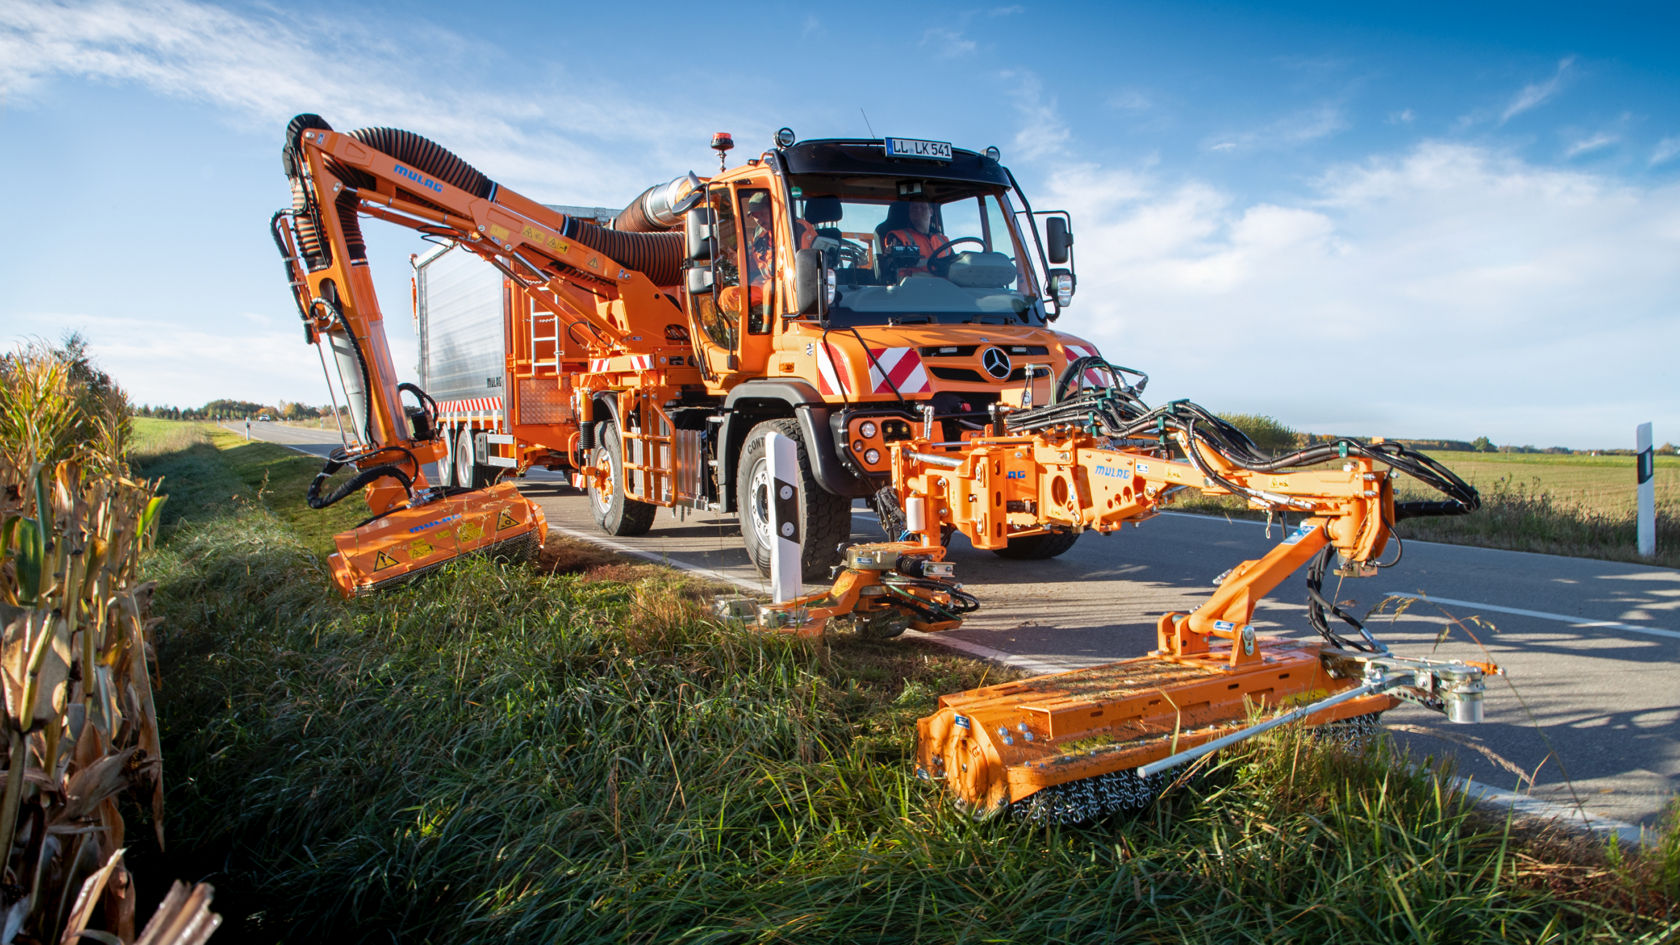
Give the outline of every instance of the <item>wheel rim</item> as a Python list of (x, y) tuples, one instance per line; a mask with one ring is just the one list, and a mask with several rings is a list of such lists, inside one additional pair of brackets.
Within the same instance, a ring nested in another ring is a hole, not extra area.
[(749, 515), (754, 532), (761, 544), (768, 547), (773, 539), (769, 506), (771, 486), (768, 461), (762, 459), (754, 464), (749, 481)]
[(600, 512), (605, 513), (609, 511), (617, 488), (610, 457), (605, 446), (597, 448), (595, 455), (595, 466), (602, 471), (604, 478), (603, 487), (593, 490), (596, 506)]

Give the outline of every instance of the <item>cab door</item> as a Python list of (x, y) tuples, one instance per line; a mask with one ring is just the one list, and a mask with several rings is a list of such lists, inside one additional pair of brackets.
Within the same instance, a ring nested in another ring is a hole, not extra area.
[(708, 375), (725, 382), (737, 376), (761, 376), (768, 358), (777, 296), (777, 240), (774, 205), (768, 183), (757, 179), (709, 185), (706, 196), (716, 243), (711, 291), (689, 293), (690, 318), (700, 333), (699, 349)]

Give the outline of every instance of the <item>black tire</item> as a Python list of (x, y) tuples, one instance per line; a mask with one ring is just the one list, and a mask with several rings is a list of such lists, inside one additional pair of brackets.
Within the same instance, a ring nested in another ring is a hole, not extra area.
[(1011, 538), (1005, 548), (993, 549), (994, 553), (1002, 557), (1015, 560), (1043, 560), (1059, 556), (1071, 548), (1079, 538), (1078, 534), (1067, 532), (1051, 532), (1036, 535)]
[(482, 472), (483, 468), (474, 462), (473, 439), (473, 432), (470, 428), (462, 427), (458, 434), (451, 459), (454, 467), (453, 478), (455, 485), (465, 488), (474, 489), (482, 488), (489, 484)]
[(610, 471), (606, 491), (599, 490), (592, 484), (589, 489), (590, 505), (595, 522), (606, 534), (619, 537), (630, 537), (646, 534), (651, 528), (658, 505), (628, 498), (624, 493), (624, 476), (619, 434), (615, 422), (607, 421), (599, 425), (595, 448), (591, 455), (594, 466), (604, 465)]
[(841, 561), (839, 546), (851, 536), (851, 499), (827, 492), (815, 481), (810, 454), (797, 421), (789, 418), (761, 422), (753, 427), (742, 447), (736, 472), (737, 506), (744, 546), (755, 566), (764, 575), (770, 574), (771, 540), (769, 522), (768, 458), (765, 449), (765, 436), (774, 432), (792, 439), (796, 447), (800, 494), (799, 527), (803, 540), (801, 546), (801, 564), (804, 580), (820, 582), (828, 578), (829, 568)]

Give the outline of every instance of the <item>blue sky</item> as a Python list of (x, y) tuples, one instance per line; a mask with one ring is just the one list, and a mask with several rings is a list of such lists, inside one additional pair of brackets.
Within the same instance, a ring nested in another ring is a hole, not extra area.
[[(1066, 208), (1074, 217), (1080, 292), (1058, 327), (1093, 340), (1111, 360), (1149, 372), (1151, 400), (1188, 397), (1221, 411), (1269, 414), (1299, 429), (1386, 436), (1491, 437), (1500, 444), (1629, 446), (1635, 423), (1654, 420), (1657, 442), (1680, 440), (1680, 53), (1680, 16), (1671, 5), (1330, 5), (849, 3), (839, 8), (761, 4), (357, 4), (49, 3), (0, 0), (0, 176), (6, 190), (0, 248), (0, 344), (84, 331), (98, 360), (139, 402), (196, 405), (214, 398), (326, 401), (319, 363), (299, 328), (265, 224), (288, 197), (277, 154), (288, 117), (318, 111), (339, 129), (390, 124), (435, 138), (503, 184), (546, 202), (620, 207), (646, 185), (714, 166), (709, 135), (728, 129), (744, 158), (786, 124), (805, 137), (888, 133), (1000, 148), (1037, 208)], [(382, 224), (368, 229), (398, 365), (413, 365), (406, 261), (425, 244)]]

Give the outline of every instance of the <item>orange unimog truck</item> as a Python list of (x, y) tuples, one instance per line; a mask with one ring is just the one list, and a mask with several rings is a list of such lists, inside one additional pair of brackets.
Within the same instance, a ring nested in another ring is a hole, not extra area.
[[(991, 422), (993, 405), (1043, 403), (1069, 363), (1096, 354), (1095, 346), (1050, 327), (1073, 293), (1072, 240), (1065, 213), (1034, 211), (993, 148), (982, 154), (931, 140), (798, 140), (784, 128), (769, 151), (705, 180), (688, 176), (649, 189), (601, 228), (590, 211), (568, 208), (566, 233), (620, 259), (636, 258), (655, 291), (611, 304), (644, 306), (650, 317), (611, 354), (588, 322), (567, 324), (525, 280), (499, 278), (464, 247), (435, 251), (416, 261), (416, 314), (422, 349), (421, 385), (436, 399), (448, 454), (446, 485), (483, 486), (496, 472), (536, 465), (584, 471), (598, 524), (613, 536), (646, 533), (659, 506), (739, 512), (746, 549), (767, 570), (770, 544), (765, 436), (776, 431), (797, 440), (803, 484), (799, 525), (806, 577), (822, 579), (851, 531), (851, 502), (890, 489), (891, 445), (929, 427), (953, 442)], [(1078, 537), (1023, 516), (1002, 554), (1031, 559), (1061, 554)], [(723, 157), (731, 142), (720, 134), (713, 145)]]
[[(1290, 719), (1360, 735), (1403, 698), (1467, 723), (1480, 719), (1485, 676), (1497, 666), (1391, 655), (1325, 583), (1370, 576), (1399, 562), (1396, 524), (1412, 517), (1473, 512), (1476, 490), (1435, 461), (1397, 444), (1344, 438), (1272, 456), (1228, 422), (1188, 400), (1149, 407), (1142, 374), (1104, 362), (1091, 345), (1049, 327), (1073, 294), (1072, 239), (1065, 213), (1035, 213), (998, 158), (919, 139), (798, 141), (784, 128), (769, 151), (705, 180), (691, 175), (651, 188), (612, 218), (552, 208), (505, 189), (431, 141), (395, 128), (334, 132), (316, 115), (292, 121), (283, 155), (294, 203), (271, 221), (307, 336), (339, 379), (351, 421), (344, 442), (309, 489), (316, 508), (361, 491), (374, 516), (335, 538), (332, 578), (345, 595), (371, 592), (473, 553), (528, 554), (547, 534), (541, 509), (496, 475), (537, 465), (571, 470), (589, 487), (596, 521), (615, 536), (647, 532), (659, 507), (737, 511), (749, 553), (764, 568), (773, 544), (769, 434), (787, 436), (796, 447), (797, 509), (777, 490), (777, 525), (796, 534), (806, 578), (838, 562), (831, 590), (760, 607), (757, 624), (819, 635), (837, 621), (871, 638), (954, 628), (979, 602), (954, 582), (943, 541), (959, 531), (977, 548), (1029, 559), (1061, 554), (1087, 529), (1105, 533), (1150, 516), (1184, 490), (1241, 497), (1252, 508), (1300, 521), (1264, 556), (1234, 565), (1196, 611), (1160, 615), (1155, 651), (1129, 660), (949, 695), (918, 726), (917, 768), (977, 809), (1066, 821), (1148, 802), (1177, 766)], [(416, 301), (430, 389), (397, 381), (361, 238), (362, 216), (404, 225), (489, 264), (501, 278), (453, 283), (437, 256), (417, 268)], [(1255, 625), (1255, 605), (1288, 576), (1306, 570), (1307, 619), (1321, 643), (1263, 636)], [(847, 547), (853, 499), (872, 498), (890, 540)], [(1395, 499), (1394, 474), (1414, 477), (1444, 500)], [(356, 472), (325, 496), (328, 478), (347, 467)], [(1283, 713), (1249, 725), (1255, 708)]]

